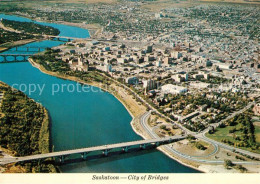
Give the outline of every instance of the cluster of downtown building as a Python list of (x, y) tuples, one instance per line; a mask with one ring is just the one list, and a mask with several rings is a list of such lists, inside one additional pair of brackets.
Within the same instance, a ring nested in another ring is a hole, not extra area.
[[(115, 39), (120, 40), (158, 43), (181, 50), (185, 49), (189, 44), (191, 53), (204, 57), (240, 65), (248, 64), (251, 68), (259, 69), (259, 44), (260, 32), (258, 24), (258, 20), (260, 15), (259, 6), (249, 5), (200, 5), (187, 8), (164, 8), (157, 12), (142, 9), (142, 2), (137, 2), (123, 1), (122, 3), (114, 4), (95, 4), (86, 6), (66, 7), (60, 7), (65, 5), (43, 8), (36, 8), (35, 12), (30, 12), (32, 17), (42, 17), (41, 20), (57, 20), (83, 22), (87, 24), (99, 24), (103, 27), (101, 33), (93, 36), (98, 39)], [(247, 74), (251, 75), (254, 73), (250, 72)]]
[[(254, 79), (243, 70), (244, 66), (237, 63), (223, 62), (214, 59), (206, 58), (190, 51), (192, 47), (188, 43), (180, 50), (173, 47), (161, 47), (156, 44), (143, 44), (139, 47), (135, 46), (128, 42), (110, 41), (89, 41), (79, 40), (60, 47), (60, 59), (69, 64), (72, 70), (76, 70), (86, 72), (91, 68), (108, 74), (115, 79), (133, 87), (136, 92), (145, 96), (152, 105), (160, 109), (165, 113), (170, 114), (175, 119), (185, 124), (188, 120), (200, 115), (207, 113), (212, 113), (214, 118), (219, 114), (221, 114), (221, 110), (203, 105), (194, 107), (189, 107), (193, 104), (189, 104), (184, 108), (191, 108), (188, 114), (181, 110), (174, 110), (166, 105), (169, 103), (169, 96), (188, 95), (203, 95), (212, 101), (225, 102), (231, 100), (215, 94), (229, 92), (234, 94), (241, 93), (243, 98), (247, 99), (245, 105), (259, 92), (259, 82)], [(255, 71), (254, 76), (259, 79), (259, 75), (256, 69), (251, 69)], [(237, 107), (237, 102), (230, 101), (231, 106)], [(251, 68), (246, 63), (245, 68)], [(207, 121), (201, 121), (207, 126)], [(73, 45), (75, 48), (71, 49)], [(244, 95), (249, 93), (250, 95)]]
[[(164, 113), (184, 123), (192, 119), (193, 123), (199, 122), (207, 126), (213, 118), (217, 121), (224, 118), (225, 110), (216, 107), (220, 104), (227, 103), (232, 110), (237, 110), (243, 107), (259, 93), (260, 80), (259, 45), (259, 27), (257, 21), (260, 15), (259, 7), (255, 6), (241, 5), (203, 5), (186, 8), (166, 8), (156, 12), (141, 9), (142, 3), (125, 1), (117, 4), (97, 4), (67, 8), (65, 12), (63, 7), (41, 8), (36, 8), (35, 17), (41, 15), (43, 20), (81, 21), (87, 24), (99, 24), (103, 27), (100, 33), (91, 36), (97, 40), (110, 40), (108, 41), (75, 41), (69, 44), (74, 45), (76, 49), (69, 49), (61, 46), (60, 58), (69, 64), (72, 70), (88, 71), (91, 67), (108, 74), (132, 87), (139, 93), (145, 95), (149, 103), (155, 106)], [(199, 95), (216, 105), (195, 105), (191, 103), (171, 104), (172, 99), (181, 98), (181, 94), (187, 97), (192, 96), (196, 99), (200, 99)], [(238, 93), (241, 99), (233, 100)], [(207, 118), (200, 119), (201, 115)]]

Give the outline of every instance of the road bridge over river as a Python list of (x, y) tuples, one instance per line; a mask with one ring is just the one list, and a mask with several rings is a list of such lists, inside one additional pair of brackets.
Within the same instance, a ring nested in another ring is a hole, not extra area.
[[(33, 55), (33, 53), (29, 54), (29, 53), (27, 54), (0, 54), (0, 58), (4, 58), (0, 61), (0, 63), (5, 63), (20, 62), (26, 62), (28, 57)], [(10, 58), (13, 58), (13, 60), (8, 59)]]
[(59, 158), (61, 162), (64, 162), (65, 157), (71, 155), (76, 154), (80, 154), (83, 159), (86, 159), (88, 153), (93, 152), (97, 152), (101, 151), (106, 157), (111, 149), (122, 149), (122, 151), (127, 152), (128, 152), (129, 148), (132, 147), (138, 146), (142, 149), (146, 149), (147, 146), (152, 145), (158, 146), (162, 144), (166, 144), (177, 141), (182, 140), (186, 138), (186, 135), (180, 135), (178, 136), (174, 136), (162, 138), (151, 139), (143, 140), (128, 142), (119, 143), (115, 144), (105, 145), (93, 147), (76, 149), (72, 150), (62, 151), (43, 154), (39, 154), (35, 155), (20, 157), (7, 158), (0, 161), (0, 164), (7, 164), (11, 163), (28, 161), (45, 159), (48, 158)]

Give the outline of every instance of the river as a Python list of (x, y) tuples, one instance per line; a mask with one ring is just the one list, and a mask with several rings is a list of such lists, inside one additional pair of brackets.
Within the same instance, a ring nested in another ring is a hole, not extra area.
[[(77, 82), (65, 80), (42, 73), (28, 62), (22, 63), (10, 63), (0, 64), (0, 80), (14, 87), (25, 91), (25, 93), (48, 109), (51, 119), (51, 138), (54, 151), (58, 151), (79, 148), (130, 141), (143, 139), (134, 133), (130, 124), (132, 119), (128, 112), (125, 108), (114, 96), (95, 87), (89, 92), (82, 92), (82, 86), (77, 85)], [(119, 173), (197, 173), (198, 171), (185, 166), (172, 159), (155, 149), (117, 155), (84, 161), (66, 164), (60, 167), (62, 172), (67, 173), (92, 173), (105, 172), (110, 173), (114, 172)], [(83, 38), (84, 37), (89, 37), (88, 31), (81, 28), (57, 24), (40, 22), (39, 24), (51, 26), (60, 29), (60, 36), (67, 36)], [(36, 42), (25, 45), (27, 46), (52, 47), (62, 44), (62, 42), (46, 40), (47, 41)], [(0, 14), (0, 18), (19, 21), (32, 21), (25, 18)], [(52, 89), (63, 86), (78, 87), (78, 91), (71, 92), (67, 87), (54, 94)], [(30, 85), (36, 85), (40, 88), (32, 92), (26, 90)], [(7, 51), (4, 53), (17, 53), (14, 51)], [(16, 52), (22, 54), (24, 52)]]

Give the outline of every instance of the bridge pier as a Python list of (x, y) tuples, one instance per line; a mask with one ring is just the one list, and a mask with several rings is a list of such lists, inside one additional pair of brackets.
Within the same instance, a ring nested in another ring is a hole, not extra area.
[(103, 151), (103, 155), (108, 156), (109, 150), (110, 149), (106, 149)]
[[(35, 155), (23, 157), (16, 157), (16, 158), (4, 161), (5, 164), (12, 163), (20, 162), (24, 162), (28, 161), (35, 160), (50, 158), (55, 158), (55, 161), (59, 161), (62, 163), (66, 163), (65, 159), (69, 159), (71, 154), (76, 154), (81, 155), (82, 159), (86, 159), (86, 155), (91, 152), (97, 151), (102, 153), (105, 155), (103, 156), (108, 156), (110, 151), (114, 149), (122, 150), (126, 152), (128, 151), (130, 147), (134, 147), (136, 148), (140, 147), (140, 149), (145, 149), (149, 148), (149, 145), (161, 145), (168, 144), (168, 141), (182, 140), (186, 138), (188, 136), (183, 136), (179, 135), (177, 136), (159, 138), (147, 140), (143, 140), (128, 142), (119, 143), (107, 145), (98, 146), (86, 148), (82, 148), (73, 150), (62, 151)], [(3, 55), (2, 57), (6, 56), (7, 55)], [(26, 56), (28, 55), (23, 55)]]
[(123, 150), (121, 151), (128, 152), (129, 148), (130, 147), (125, 147), (121, 149)]
[(146, 149), (146, 144), (141, 144), (140, 147), (142, 149)]
[(65, 160), (64, 156), (60, 156), (59, 159), (60, 163), (64, 163), (64, 158)]
[[(27, 61), (27, 57), (33, 55), (31, 54), (0, 54), (0, 57), (4, 58), (2, 59), (4, 60), (0, 62), (1, 63), (6, 63), (11, 62), (9, 63), (14, 62), (25, 62)], [(13, 57), (13, 60), (8, 60), (9, 55), (11, 57)], [(19, 59), (18, 61), (19, 57), (23, 58), (20, 60)]]
[(3, 62), (7, 62), (7, 56), (3, 56), (3, 60), (4, 58)]
[(87, 154), (87, 152), (85, 153), (81, 153), (81, 158), (84, 160), (86, 160), (88, 152)]

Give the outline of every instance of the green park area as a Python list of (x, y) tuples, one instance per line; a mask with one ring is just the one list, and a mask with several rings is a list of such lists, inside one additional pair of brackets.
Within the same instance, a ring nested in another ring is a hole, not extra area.
[[(205, 135), (208, 137), (215, 140), (229, 145), (232, 146), (246, 150), (257, 153), (260, 153), (260, 122), (259, 117), (256, 117), (252, 114), (254, 113), (250, 110), (242, 114), (238, 115), (222, 124), (217, 128), (214, 130), (210, 131)], [(251, 117), (255, 117), (254, 119)]]

